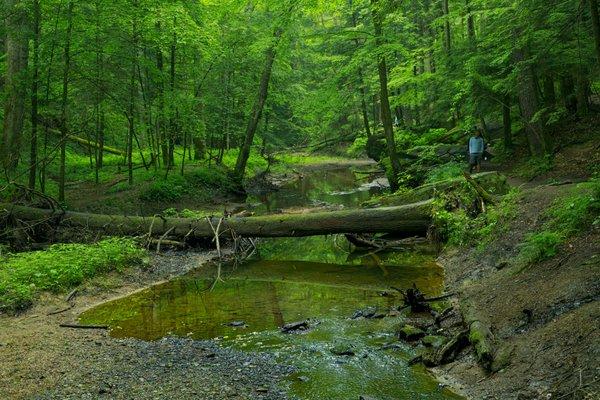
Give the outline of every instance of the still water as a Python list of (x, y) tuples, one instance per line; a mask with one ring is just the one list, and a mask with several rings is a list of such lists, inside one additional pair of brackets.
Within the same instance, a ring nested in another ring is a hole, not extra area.
[[(152, 287), (128, 297), (105, 303), (81, 315), (82, 323), (101, 323), (111, 325), (111, 335), (118, 338), (134, 337), (144, 340), (156, 340), (166, 336), (189, 337), (195, 339), (215, 339), (222, 345), (249, 351), (266, 351), (275, 354), (281, 361), (296, 366), (299, 372), (289, 379), (290, 395), (299, 399), (357, 399), (361, 395), (382, 399), (457, 399), (461, 398), (440, 387), (421, 367), (408, 367), (407, 362), (414, 354), (413, 349), (395, 339), (394, 332), (403, 317), (391, 317), (376, 319), (350, 319), (356, 310), (373, 307), (383, 314), (402, 302), (391, 287), (408, 288), (415, 284), (428, 295), (438, 295), (443, 289), (443, 271), (434, 261), (434, 256), (426, 246), (405, 252), (349, 255), (348, 246), (342, 236), (323, 237), (263, 240), (259, 246), (260, 257), (235, 268), (229, 266), (224, 272), (224, 280), (209, 291), (214, 271), (208, 266), (164, 284)], [(335, 174), (312, 173), (309, 178), (312, 189), (305, 195), (272, 197), (279, 206), (306, 206), (315, 201), (323, 201), (351, 206), (369, 197), (369, 191), (360, 187), (369, 179), (346, 169)], [(311, 329), (304, 334), (283, 334), (278, 330), (283, 324), (310, 319)], [(343, 187), (331, 182), (332, 176), (345, 178)], [(341, 352), (355, 355), (339, 356)]]

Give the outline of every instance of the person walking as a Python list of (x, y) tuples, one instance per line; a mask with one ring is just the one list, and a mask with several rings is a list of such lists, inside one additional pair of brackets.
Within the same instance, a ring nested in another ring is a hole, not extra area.
[(480, 172), (483, 155), (485, 148), (485, 144), (479, 128), (475, 127), (474, 129), (473, 136), (469, 140), (469, 163), (470, 167), (469, 172), (472, 173), (474, 169), (478, 173)]

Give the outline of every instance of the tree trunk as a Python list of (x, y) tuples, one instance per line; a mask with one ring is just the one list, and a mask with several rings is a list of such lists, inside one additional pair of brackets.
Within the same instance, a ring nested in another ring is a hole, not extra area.
[(64, 51), (64, 60), (63, 83), (62, 95), (61, 116), (61, 134), (60, 157), (59, 188), (59, 201), (64, 202), (65, 198), (65, 174), (66, 152), (66, 145), (68, 134), (68, 99), (69, 79), (71, 63), (71, 55), (70, 50), (71, 44), (73, 11), (74, 5), (73, 1), (69, 1), (67, 13), (67, 28)]
[(511, 148), (513, 144), (512, 141), (512, 129), (511, 106), (511, 97), (508, 93), (504, 98), (502, 106), (503, 123), (504, 143), (504, 148)]
[[(399, 189), (398, 177), (400, 172), (400, 165), (396, 149), (393, 128), (393, 124), (389, 100), (387, 76), (387, 68), (385, 56), (379, 55), (378, 66), (380, 89), (381, 113), (387, 147), (387, 152), (390, 159), (391, 169), (390, 189), (394, 192)], [(383, 45), (382, 15), (378, 9), (378, 0), (371, 0), (372, 8), (372, 12), (375, 30), (375, 34), (378, 48)]]
[(556, 94), (554, 82), (554, 77), (550, 74), (546, 74), (543, 81), (544, 91), (544, 105), (549, 108), (554, 108), (556, 104)]
[(359, 84), (361, 85), (360, 89), (361, 103), (361, 107), (363, 123), (366, 135), (369, 137), (371, 136), (371, 131), (369, 122), (368, 111), (366, 100), (367, 93), (365, 88), (363, 76), (362, 69), (359, 68), (359, 80), (360, 80)]
[[(235, 234), (244, 237), (297, 237), (346, 233), (401, 233), (405, 235), (422, 235), (426, 233), (431, 221), (432, 200), (403, 206), (368, 209), (359, 209), (303, 214), (274, 215), (244, 218), (226, 218), (221, 223), (220, 233)], [(132, 217), (46, 210), (0, 203), (0, 210), (5, 210), (12, 218), (1, 220), (45, 221), (53, 227), (61, 226), (81, 230), (99, 231), (105, 234), (118, 236), (125, 235), (139, 236), (148, 234), (155, 237), (161, 237), (166, 234), (170, 237), (182, 240), (188, 239), (213, 238), (215, 233), (207, 219), (140, 217)], [(212, 216), (211, 223), (216, 228), (219, 224), (219, 218)], [(41, 230), (47, 233), (48, 225), (39, 224)]]
[[(530, 65), (525, 66), (521, 65), (521, 71), (518, 78), (519, 94), (519, 100), (523, 119), (526, 126), (527, 137), (531, 154), (533, 156), (541, 156), (547, 152), (547, 148), (542, 123), (538, 121), (534, 122), (532, 121), (539, 109), (539, 102), (532, 69)], [(515, 51), (515, 62), (522, 63), (527, 59), (525, 50), (521, 49)]]
[(251, 148), (254, 138), (255, 133), (257, 128), (267, 99), (270, 80), (274, 62), (276, 55), (276, 48), (283, 33), (282, 27), (275, 30), (273, 43), (269, 47), (266, 52), (264, 69), (261, 77), (258, 95), (256, 100), (245, 132), (244, 139), (236, 164), (234, 174), (235, 179), (241, 184), (244, 176), (247, 162), (250, 155)]
[(574, 93), (575, 89), (575, 85), (572, 77), (570, 74), (566, 74), (561, 76), (560, 83), (560, 91), (563, 103), (565, 107), (570, 114), (575, 114), (577, 111), (577, 101), (576, 97)]
[(470, 1), (466, 0), (467, 23), (467, 33), (469, 40), (471, 44), (474, 44), (476, 40), (475, 26), (474, 19), (470, 5)]
[(20, 154), (25, 113), (25, 102), (27, 90), (25, 86), (28, 62), (29, 45), (28, 41), (29, 31), (27, 11), (23, 1), (17, 0), (5, 0), (4, 10), (6, 17), (5, 23), (6, 29), (6, 71), (3, 133), (0, 145), (0, 155), (4, 168), (8, 171), (14, 171), (17, 166)]
[(594, 36), (595, 47), (599, 64), (600, 62), (600, 20), (597, 0), (589, 0), (592, 24)]
[(448, 5), (449, 0), (442, 0), (443, 11), (444, 17), (444, 44), (446, 52), (450, 52), (452, 44), (451, 41), (451, 32), (449, 14), (449, 3)]
[(39, 0), (33, 0), (33, 60), (33, 64), (31, 98), (31, 133), (30, 154), (29, 177), (29, 189), (34, 190), (36, 185), (37, 175), (38, 147), (38, 98), (39, 76), (39, 51), (41, 28), (41, 13)]
[(584, 117), (588, 115), (590, 110), (589, 105), (589, 89), (590, 85), (589, 80), (584, 71), (580, 71), (577, 77), (576, 83), (577, 109), (577, 115), (580, 117)]

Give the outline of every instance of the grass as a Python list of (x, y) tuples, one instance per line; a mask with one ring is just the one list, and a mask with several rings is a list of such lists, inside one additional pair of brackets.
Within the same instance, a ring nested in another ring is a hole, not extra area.
[(517, 263), (518, 267), (523, 268), (533, 263), (545, 260), (558, 254), (561, 245), (573, 236), (587, 229), (591, 226), (600, 224), (600, 180), (596, 179), (586, 183), (578, 185), (571, 194), (556, 200), (548, 210), (543, 213), (542, 217), (545, 221), (540, 231), (528, 234), (520, 247)]
[(16, 312), (26, 309), (32, 304), (39, 293), (43, 291), (49, 291), (57, 293), (66, 291), (97, 275), (113, 271), (120, 271), (128, 266), (142, 262), (145, 257), (146, 253), (137, 246), (133, 239), (111, 238), (91, 245), (79, 244), (60, 244), (51, 246), (48, 250), (6, 255), (0, 259), (0, 312)]

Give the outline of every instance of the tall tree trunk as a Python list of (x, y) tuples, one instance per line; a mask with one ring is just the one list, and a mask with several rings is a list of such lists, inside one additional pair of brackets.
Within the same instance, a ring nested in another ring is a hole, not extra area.
[[(384, 55), (379, 55), (378, 64), (378, 68), (380, 88), (381, 114), (387, 146), (387, 152), (390, 159), (391, 168), (390, 185), (391, 190), (395, 192), (399, 189), (399, 184), (398, 179), (400, 171), (400, 165), (395, 143), (393, 128), (393, 124), (389, 100), (386, 59)], [(373, 20), (374, 24), (376, 41), (378, 47), (383, 46), (383, 38), (382, 15), (378, 7), (378, 0), (371, 0)]]
[(41, 13), (39, 0), (33, 0), (33, 60), (33, 64), (31, 98), (31, 132), (30, 155), (29, 178), (29, 189), (34, 190), (36, 185), (37, 175), (38, 149), (38, 98), (39, 76), (39, 49), (41, 29)]
[[(171, 107), (175, 106), (175, 115), (177, 108), (175, 97), (176, 73), (177, 38), (177, 34), (174, 29), (170, 52), (170, 80), (171, 102), (172, 102)], [(175, 144), (175, 140), (177, 132), (177, 126), (178, 122), (173, 114), (173, 110), (171, 108), (171, 115), (169, 127), (169, 139), (168, 143), (169, 161), (168, 169), (174, 166), (175, 162), (174, 152)], [(176, 17), (174, 20), (174, 27), (177, 23)]]
[(567, 110), (571, 114), (575, 114), (577, 111), (577, 100), (575, 94), (575, 85), (572, 77), (569, 73), (561, 76), (560, 83), (560, 92), (562, 99), (563, 104)]
[[(57, 43), (56, 37), (57, 35), (62, 6), (59, 4), (56, 8), (56, 14), (51, 43), (50, 48), (50, 55), (48, 63), (47, 73), (45, 85), (44, 104), (48, 104), (50, 99), (52, 76), (52, 65), (54, 64), (54, 60)], [(49, 126), (45, 124), (44, 129), (43, 158), (43, 161), (40, 166), (40, 189), (43, 194), (46, 190), (46, 168), (49, 162), (47, 153), (49, 134)]]
[(580, 117), (584, 117), (588, 115), (590, 110), (589, 103), (589, 93), (590, 83), (586, 73), (584, 71), (580, 71), (577, 75), (576, 84), (577, 108), (577, 115)]
[(363, 73), (360, 67), (358, 72), (359, 76), (360, 91), (361, 103), (361, 107), (363, 123), (366, 135), (369, 137), (371, 136), (371, 131), (369, 122), (368, 111), (366, 100), (367, 94), (366, 88), (364, 84)]
[[(539, 108), (539, 102), (532, 67), (528, 65), (526, 66), (521, 65), (521, 71), (518, 78), (519, 94), (519, 101), (523, 118), (526, 126), (527, 137), (531, 154), (534, 156), (541, 156), (547, 152), (547, 147), (544, 135), (543, 126), (541, 122), (534, 122), (532, 121)], [(526, 50), (520, 49), (515, 51), (514, 59), (518, 63), (523, 63), (528, 58)]]
[(599, 64), (600, 62), (600, 18), (599, 13), (598, 4), (597, 0), (589, 0), (591, 16), (592, 25), (593, 29), (595, 46), (598, 59)]
[(444, 17), (444, 43), (445, 49), (448, 53), (450, 51), (452, 46), (451, 37), (450, 19), (449, 14), (449, 3), (448, 5), (449, 0), (442, 0), (442, 4)]
[(274, 40), (267, 50), (265, 57), (265, 63), (261, 79), (257, 98), (253, 107), (252, 113), (245, 132), (244, 141), (237, 159), (234, 175), (235, 179), (240, 183), (242, 182), (245, 172), (247, 161), (249, 157), (255, 133), (261, 117), (267, 99), (269, 86), (273, 65), (276, 55), (276, 48), (283, 33), (283, 28), (276, 28), (274, 35)]
[(467, 20), (467, 33), (469, 40), (471, 44), (474, 44), (476, 39), (475, 27), (474, 18), (472, 12), (472, 11), (469, 0), (465, 0), (466, 4)]
[(132, 31), (132, 42), (133, 46), (132, 51), (132, 57), (130, 83), (130, 93), (128, 117), (129, 123), (129, 130), (127, 142), (127, 155), (128, 177), (128, 181), (129, 185), (133, 185), (133, 161), (132, 157), (133, 151), (133, 142), (135, 134), (135, 117), (136, 83), (138, 56), (138, 25), (137, 27), (138, 0), (133, 0)]
[(503, 124), (504, 142), (504, 147), (509, 148), (513, 146), (512, 139), (512, 129), (511, 106), (511, 98), (510, 94), (506, 94), (504, 98), (502, 106)]
[(554, 108), (556, 104), (556, 94), (554, 82), (554, 77), (550, 74), (546, 74), (543, 79), (543, 83), (544, 91), (543, 89), (544, 101), (544, 106), (550, 108)]
[(63, 83), (61, 113), (61, 133), (60, 156), (59, 189), (59, 201), (65, 202), (65, 174), (66, 152), (66, 146), (68, 135), (68, 101), (69, 79), (71, 64), (71, 54), (70, 50), (71, 44), (73, 11), (74, 5), (73, 1), (69, 1), (67, 13), (67, 29), (64, 50), (64, 60)]
[(27, 89), (25, 84), (28, 64), (29, 45), (28, 41), (29, 31), (27, 11), (22, 0), (5, 0), (4, 5), (6, 33), (6, 69), (3, 134), (0, 144), (0, 155), (4, 168), (8, 171), (14, 171), (19, 161), (25, 113), (25, 102)]

